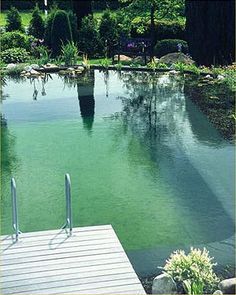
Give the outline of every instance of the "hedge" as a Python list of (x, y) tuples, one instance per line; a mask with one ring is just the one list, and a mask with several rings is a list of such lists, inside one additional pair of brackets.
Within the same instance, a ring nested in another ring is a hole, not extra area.
[(164, 39), (162, 40), (157, 42), (154, 50), (155, 56), (159, 57), (158, 58), (169, 53), (178, 52), (178, 45), (181, 44), (181, 52), (186, 53), (184, 54), (188, 53), (188, 45), (186, 41), (178, 39)]

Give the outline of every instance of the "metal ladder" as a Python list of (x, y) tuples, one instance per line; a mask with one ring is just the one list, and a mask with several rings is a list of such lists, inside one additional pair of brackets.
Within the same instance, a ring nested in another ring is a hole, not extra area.
[[(66, 222), (63, 226), (62, 228), (64, 229), (68, 228), (69, 230), (69, 234), (72, 235), (72, 227), (73, 229), (72, 222), (72, 215), (71, 196), (71, 183), (70, 176), (67, 172), (67, 174), (65, 174), (65, 186), (66, 206)], [(15, 238), (15, 242), (17, 242), (19, 238), (19, 234), (21, 234), (21, 232), (19, 229), (18, 213), (17, 198), (16, 187), (16, 183), (14, 178), (11, 178), (11, 186), (12, 206), (12, 225), (14, 232)]]

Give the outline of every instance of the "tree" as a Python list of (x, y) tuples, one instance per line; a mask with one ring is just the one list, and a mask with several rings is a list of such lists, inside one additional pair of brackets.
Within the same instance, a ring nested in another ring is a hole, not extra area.
[(159, 19), (171, 16), (177, 17), (178, 13), (176, 12), (182, 9), (184, 4), (184, 0), (120, 0), (121, 3), (126, 3), (130, 7), (137, 10), (141, 12), (148, 11), (150, 12), (150, 28), (151, 50), (151, 57), (152, 59), (154, 54), (155, 38), (155, 17), (156, 11)]
[(14, 7), (11, 7), (11, 8), (7, 14), (6, 19), (6, 31), (14, 31), (18, 30), (19, 31), (23, 31), (22, 23), (21, 18), (21, 17), (18, 10)]
[(108, 46), (108, 55), (111, 56), (113, 52), (112, 52), (115, 45), (118, 41), (118, 37), (117, 22), (109, 10), (106, 10), (103, 15), (101, 19), (101, 21), (99, 29), (100, 37), (104, 47)]
[(232, 63), (235, 59), (235, 47), (234, 43), (235, 37), (235, 5), (233, 0), (217, 1), (213, 0), (203, 1), (194, 1), (186, 0), (186, 28), (190, 54), (197, 63), (206, 65)]
[(92, 14), (92, 1), (88, 0), (74, 0), (73, 3), (74, 12), (76, 13), (77, 19), (77, 28), (80, 28), (82, 20), (82, 18), (91, 14)]
[(52, 51), (54, 56), (60, 54), (62, 45), (67, 43), (72, 40), (72, 34), (71, 27), (68, 15), (65, 11), (61, 10), (58, 10), (55, 14), (52, 26), (51, 33), (51, 42)]
[(40, 16), (40, 11), (38, 5), (36, 5), (32, 14), (32, 19), (30, 20), (29, 29), (29, 34), (32, 35), (37, 38), (43, 38), (45, 29), (45, 26), (44, 21), (41, 15)]

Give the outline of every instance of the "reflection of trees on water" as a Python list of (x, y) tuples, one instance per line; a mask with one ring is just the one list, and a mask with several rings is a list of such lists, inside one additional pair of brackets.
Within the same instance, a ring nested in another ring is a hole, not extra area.
[(82, 81), (77, 81), (77, 87), (78, 97), (80, 108), (81, 115), (83, 122), (84, 128), (91, 132), (92, 130), (94, 119), (95, 109), (94, 88), (94, 71), (92, 71), (85, 74), (86, 75)]
[(140, 72), (132, 73), (122, 73), (121, 78), (123, 81), (127, 90), (127, 96), (121, 98), (124, 106), (123, 111), (123, 118), (128, 123), (132, 123), (132, 126), (141, 130), (146, 134), (148, 138), (162, 137), (167, 135), (167, 130), (172, 133), (180, 126), (175, 126), (176, 113), (178, 110), (178, 120), (184, 120), (186, 115), (185, 112), (185, 101), (182, 93), (183, 85), (183, 81), (180, 79), (174, 79), (170, 76), (166, 75), (153, 74)]
[[(191, 219), (192, 225), (185, 224), (185, 217), (179, 221), (184, 225), (183, 231), (186, 232), (186, 241), (202, 243), (215, 241), (230, 237), (234, 230), (234, 224), (231, 218), (225, 210), (219, 200), (217, 195), (211, 190), (206, 181), (192, 163), (184, 149), (182, 144), (188, 144), (189, 131), (196, 132), (195, 127), (198, 133), (203, 126), (193, 125), (189, 118), (194, 113), (188, 113), (183, 89), (184, 85), (184, 81), (180, 78), (173, 77), (166, 75), (162, 75), (143, 73), (122, 73), (121, 79), (123, 80), (127, 92), (126, 96), (121, 97), (123, 105), (123, 110), (121, 117), (122, 122), (126, 128), (118, 128), (119, 136), (116, 133), (116, 144), (122, 146), (122, 131), (125, 135), (128, 129), (132, 132), (126, 149), (128, 158), (133, 165), (142, 166), (142, 157), (148, 159), (150, 155), (151, 162), (148, 166), (150, 174), (157, 186), (163, 185), (167, 187), (167, 190), (171, 189), (172, 194), (166, 196), (167, 206), (173, 197), (180, 208), (184, 208), (182, 212), (191, 213)], [(136, 150), (135, 137), (140, 143), (141, 149)], [(173, 224), (173, 228), (179, 229), (180, 224)], [(157, 167), (153, 170), (149, 166), (153, 164)]]
[(5, 123), (2, 125), (1, 123), (1, 168), (2, 174), (1, 172), (2, 184), (4, 179), (8, 181), (18, 166), (19, 162), (14, 149), (15, 147), (15, 143), (16, 139), (10, 132), (5, 119)]
[(67, 76), (62, 77), (62, 78), (64, 82), (64, 86), (71, 88), (77, 87), (77, 90), (79, 103), (80, 111), (83, 122), (84, 128), (90, 133), (92, 130), (94, 120), (95, 110), (94, 88), (94, 82), (95, 80), (94, 75), (94, 71), (88, 71), (77, 77), (79, 78), (71, 78)]

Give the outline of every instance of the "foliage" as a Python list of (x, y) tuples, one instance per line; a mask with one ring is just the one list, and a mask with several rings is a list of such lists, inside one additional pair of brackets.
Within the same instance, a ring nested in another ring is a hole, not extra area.
[[(170, 20), (164, 19), (162, 20), (155, 20), (154, 27), (155, 32), (154, 32), (156, 41), (157, 40), (168, 39), (185, 39), (185, 22), (182, 20)], [(151, 29), (150, 21), (149, 17), (142, 16), (138, 16), (134, 18), (133, 19), (131, 23), (131, 35), (134, 37), (150, 37), (150, 27)]]
[(118, 36), (121, 37), (130, 37), (131, 29), (131, 23), (129, 15), (123, 10), (118, 10), (114, 16), (116, 19), (117, 25), (116, 30), (117, 28)]
[(0, 57), (3, 62), (8, 63), (17, 63), (26, 62), (29, 58), (29, 53), (23, 48), (19, 48), (15, 47), (17, 48), (12, 48), (5, 50), (0, 53)]
[(5, 74), (11, 76), (19, 76), (20, 74), (24, 69), (24, 65), (16, 65), (16, 66), (12, 68), (5, 71)]
[(34, 50), (34, 57), (35, 55), (38, 59), (37, 63), (40, 65), (44, 65), (48, 63), (50, 60), (50, 53), (47, 47), (42, 45), (37, 47)]
[(19, 13), (19, 12), (15, 7), (11, 7), (11, 8), (7, 14), (6, 19), (6, 28), (5, 26), (6, 31), (15, 31), (20, 30), (18, 31), (23, 31), (22, 23), (20, 14)]
[(71, 10), (69, 10), (68, 13), (69, 20), (70, 22), (72, 35), (73, 41), (77, 42), (78, 38), (77, 22), (77, 17), (75, 13)]
[(93, 16), (87, 16), (82, 19), (81, 27), (78, 34), (79, 38), (78, 47), (79, 45), (79, 50), (90, 57), (96, 56), (101, 50), (101, 43), (99, 37), (96, 21), (91, 17)]
[(61, 52), (62, 58), (62, 59), (65, 63), (66, 66), (71, 65), (75, 65), (77, 63), (78, 57), (78, 49), (76, 45), (73, 41), (72, 41), (65, 44), (64, 45), (63, 43)]
[(58, 9), (57, 6), (53, 6), (48, 15), (46, 20), (45, 27), (45, 34), (44, 36), (45, 42), (50, 49), (51, 47), (52, 42), (51, 39), (51, 33), (53, 21), (56, 13)]
[(57, 10), (54, 16), (51, 32), (51, 46), (53, 55), (56, 56), (60, 54), (61, 50), (62, 44), (72, 41), (72, 34), (71, 27), (68, 15), (65, 11), (61, 10)]
[[(112, 52), (111, 52), (114, 47), (118, 42), (117, 19), (116, 21), (116, 19), (111, 13), (109, 10), (106, 10), (102, 16), (100, 25), (99, 29), (99, 33), (104, 49), (107, 45), (108, 53), (110, 54), (108, 54), (110, 56)], [(107, 54), (104, 55), (108, 56), (107, 55)]]
[(29, 29), (29, 34), (34, 36), (34, 37), (42, 39), (44, 37), (45, 25), (44, 21), (41, 15), (40, 16), (40, 11), (38, 5), (36, 5), (33, 11), (32, 15), (32, 19), (30, 20)]
[(209, 257), (209, 252), (204, 248), (203, 250), (192, 248), (187, 256), (184, 251), (178, 250), (171, 254), (170, 258), (166, 261), (166, 265), (164, 267), (164, 271), (168, 273), (177, 283), (181, 283), (185, 282), (185, 287), (187, 288), (188, 294), (195, 294), (196, 289), (202, 289), (207, 292), (212, 291), (218, 281), (218, 279), (213, 270), (213, 267), (217, 264), (212, 262), (213, 258)]
[(103, 66), (105, 69), (109, 69), (108, 68), (111, 63), (109, 59), (107, 58), (103, 59), (102, 59), (100, 63), (102, 67)]
[(138, 15), (147, 13), (146, 14), (150, 12), (151, 6), (154, 6), (156, 18), (161, 19), (166, 18), (171, 19), (175, 19), (179, 17), (184, 17), (185, 1), (183, 0), (120, 0), (121, 3), (125, 3), (129, 5), (124, 9), (129, 10), (131, 10), (133, 14), (134, 14)]
[(12, 31), (14, 32), (6, 32), (2, 34), (1, 33), (0, 40), (1, 46), (1, 50), (4, 51), (4, 50), (16, 47), (20, 47), (25, 49), (28, 51), (30, 50), (31, 46), (32, 38), (33, 40), (32, 36), (29, 36), (21, 32), (17, 31)]
[(158, 58), (169, 53), (178, 52), (179, 48), (180, 45), (181, 47), (181, 52), (185, 53), (185, 55), (188, 51), (188, 45), (186, 41), (178, 39), (163, 39), (165, 40), (158, 41), (154, 49), (155, 54)]

